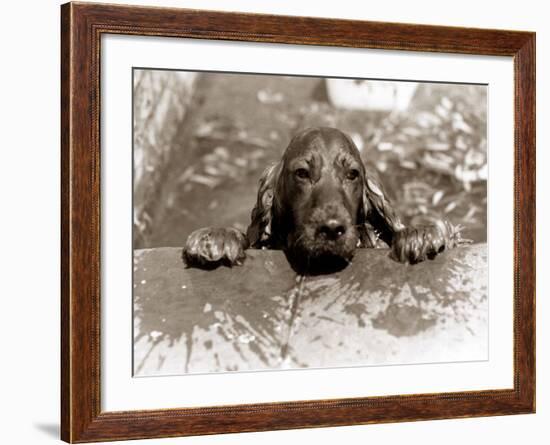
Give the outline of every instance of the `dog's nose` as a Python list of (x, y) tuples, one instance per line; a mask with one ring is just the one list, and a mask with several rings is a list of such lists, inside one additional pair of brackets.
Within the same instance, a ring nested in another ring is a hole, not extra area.
[(346, 233), (346, 228), (344, 224), (340, 221), (336, 219), (328, 219), (324, 224), (320, 226), (319, 230), (320, 234), (331, 240), (336, 240)]

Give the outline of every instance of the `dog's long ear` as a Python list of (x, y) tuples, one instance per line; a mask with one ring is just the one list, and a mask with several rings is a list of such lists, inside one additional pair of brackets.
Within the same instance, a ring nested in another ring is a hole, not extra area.
[(368, 239), (368, 243), (372, 246), (376, 246), (377, 239), (381, 239), (389, 246), (391, 246), (395, 232), (405, 229), (394, 207), (384, 189), (382, 185), (378, 174), (375, 169), (365, 164), (365, 175), (363, 191), (363, 209), (365, 220), (366, 231)]
[(259, 187), (256, 204), (251, 213), (251, 222), (247, 230), (247, 237), (252, 248), (270, 247), (272, 235), (271, 227), (273, 216), (273, 204), (276, 186), (281, 170), (281, 161), (267, 168), (263, 173), (259, 182)]

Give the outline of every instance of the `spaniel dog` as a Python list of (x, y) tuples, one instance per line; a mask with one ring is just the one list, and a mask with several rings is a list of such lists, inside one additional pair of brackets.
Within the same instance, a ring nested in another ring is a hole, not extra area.
[(252, 211), (250, 224), (245, 234), (234, 228), (203, 228), (195, 231), (188, 237), (183, 253), (184, 262), (190, 267), (213, 268), (222, 264), (229, 266), (241, 264), (245, 258), (245, 249), (279, 249), (284, 251), (290, 263), (298, 273), (306, 274), (325, 273), (341, 269), (351, 261), (356, 249), (378, 247), (383, 243), (390, 247), (392, 258), (400, 262), (418, 263), (426, 259), (432, 259), (441, 252), (462, 242), (458, 228), (445, 221), (418, 228), (405, 226), (400, 220), (374, 172), (363, 163), (358, 150), (351, 138), (337, 129), (324, 127), (303, 130), (292, 139), (280, 161), (266, 169), (261, 178), (255, 206)]

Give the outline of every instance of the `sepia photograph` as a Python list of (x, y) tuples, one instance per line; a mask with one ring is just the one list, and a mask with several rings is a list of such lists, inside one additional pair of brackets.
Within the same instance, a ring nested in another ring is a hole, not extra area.
[(142, 377), (194, 374), (487, 361), (489, 356), (488, 313), (487, 195), (487, 84), (433, 82), (421, 79), (364, 79), (178, 70), (134, 66), (132, 71), (133, 157), (133, 346), (133, 376)]

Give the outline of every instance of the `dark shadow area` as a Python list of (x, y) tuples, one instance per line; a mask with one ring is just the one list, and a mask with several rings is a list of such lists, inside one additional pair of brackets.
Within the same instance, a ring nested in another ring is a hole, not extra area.
[(51, 438), (58, 439), (60, 438), (60, 428), (59, 424), (55, 423), (35, 423), (33, 425), (36, 430), (40, 431)]
[(344, 258), (340, 256), (327, 254), (313, 258), (308, 256), (302, 252), (292, 252), (285, 249), (284, 253), (292, 269), (299, 275), (310, 276), (314, 276), (332, 274), (343, 270), (350, 264), (350, 260)]
[(311, 98), (313, 101), (320, 102), (329, 103), (329, 99), (325, 81), (321, 79), (317, 79), (317, 83), (312, 92)]

